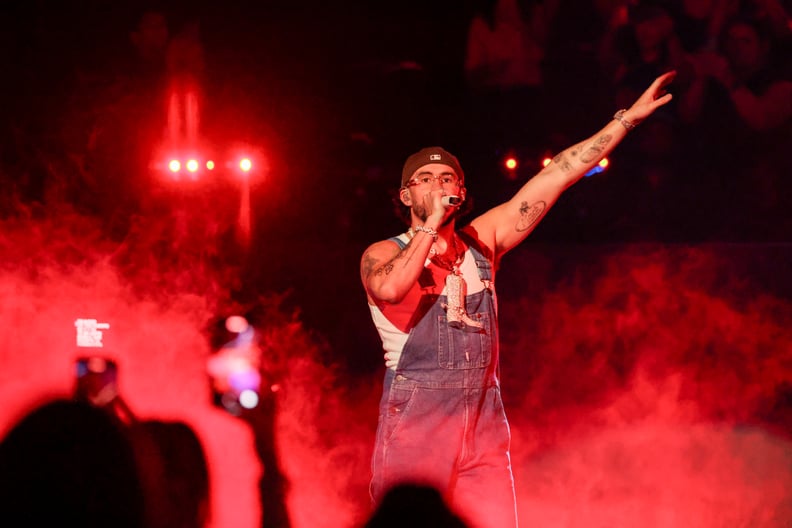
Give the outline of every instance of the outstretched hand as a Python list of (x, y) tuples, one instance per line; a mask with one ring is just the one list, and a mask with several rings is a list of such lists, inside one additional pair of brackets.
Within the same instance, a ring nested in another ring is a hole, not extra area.
[(670, 71), (656, 78), (646, 91), (635, 101), (628, 111), (629, 119), (636, 123), (642, 121), (654, 112), (658, 108), (669, 102), (672, 98), (672, 94), (666, 92), (666, 87), (672, 82), (676, 75), (676, 71)]

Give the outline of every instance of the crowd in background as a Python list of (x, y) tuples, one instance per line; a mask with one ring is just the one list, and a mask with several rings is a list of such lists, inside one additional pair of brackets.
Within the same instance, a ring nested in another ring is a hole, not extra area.
[[(7, 525), (43, 526), (64, 525), (92, 528), (111, 526), (122, 528), (200, 528), (212, 525), (209, 462), (200, 439), (192, 427), (181, 421), (123, 419), (107, 405), (100, 405), (83, 398), (46, 400), (20, 418), (0, 441), (0, 514)], [(379, 508), (363, 516), (360, 525), (369, 528), (399, 526), (407, 519), (416, 527), (462, 528), (466, 525), (447, 506), (439, 493), (431, 487), (406, 483), (392, 488)], [(261, 484), (261, 528), (288, 528), (292, 525), (283, 494), (274, 485), (270, 474), (278, 463), (267, 458)]]
[[(591, 239), (780, 240), (789, 232), (790, 158), (787, 154), (792, 139), (792, 54), (789, 1), (779, 0), (473, 0), (462, 3), (439, 1), (423, 5), (409, 2), (382, 13), (364, 5), (345, 10), (299, 2), (294, 9), (245, 17), (244, 9), (178, 11), (165, 2), (129, 13), (101, 56), (102, 43), (84, 43), (85, 57), (77, 56), (56, 94), (34, 73), (7, 88), (10, 96), (34, 106), (5, 108), (2, 176), (9, 190), (2, 202), (7, 210), (16, 198), (28, 203), (66, 201), (106, 219), (123, 239), (136, 215), (176, 214), (174, 237), (186, 221), (177, 199), (150, 200), (164, 193), (151, 165), (159, 147), (179, 130), (203, 143), (243, 139), (266, 150), (272, 167), (262, 194), (253, 196), (254, 216), (261, 234), (273, 220), (285, 218), (299, 236), (315, 236), (314, 212), (332, 201), (337, 204), (324, 218), (356, 249), (379, 236), (375, 225), (397, 226), (382, 194), (394, 190), (403, 156), (427, 144), (441, 144), (459, 156), (479, 210), (497, 203), (539, 169), (542, 158), (596, 130), (659, 73), (675, 69), (674, 101), (632, 134), (596, 183), (580, 186), (559, 204), (564, 211), (537, 231), (538, 238), (581, 239), (564, 230), (569, 220), (600, 225)], [(212, 200), (223, 197), (226, 217), (204, 203), (192, 209), (217, 212), (200, 235), (221, 240), (234, 218), (232, 189), (212, 193)], [(10, 46), (4, 59), (11, 71), (27, 60), (53, 59), (52, 43), (31, 43), (35, 51), (15, 57)], [(502, 160), (510, 154), (520, 159), (516, 171), (503, 171)], [(177, 110), (191, 104), (199, 110), (191, 113)], [(219, 19), (236, 15), (238, 26)]]
[(200, 440), (192, 428), (185, 423), (149, 420), (126, 423), (102, 407), (78, 400), (57, 399), (40, 404), (20, 419), (0, 442), (0, 516), (11, 525), (45, 526), (64, 524), (88, 527), (113, 526), (133, 528), (143, 527), (196, 528), (206, 525), (210, 515), (208, 463)]
[[(675, 100), (638, 128), (614, 157), (608, 174), (597, 176), (600, 181), (573, 190), (559, 205), (568, 209), (537, 232), (539, 238), (572, 240), (785, 241), (792, 226), (785, 204), (789, 201), (792, 136), (792, 58), (790, 6), (776, 0), (715, 0), (595, 1), (591, 2), (488, 0), (471, 9), (464, 48), (458, 67), (463, 81), (458, 85), (425, 72), (425, 84), (402, 84), (425, 96), (426, 87), (445, 83), (447, 90), (424, 101), (421, 95), (405, 103), (404, 121), (394, 120), (381, 124), (385, 144), (397, 143), (404, 153), (436, 140), (457, 154), (468, 171), (472, 197), (485, 207), (500, 201), (540, 168), (541, 158), (590, 134), (636, 97), (640, 89), (666, 70), (679, 72), (671, 89)], [(568, 222), (600, 225), (590, 236), (565, 230)], [(515, 172), (503, 171), (502, 160), (515, 154), (523, 166)], [(382, 171), (385, 183), (395, 166)]]

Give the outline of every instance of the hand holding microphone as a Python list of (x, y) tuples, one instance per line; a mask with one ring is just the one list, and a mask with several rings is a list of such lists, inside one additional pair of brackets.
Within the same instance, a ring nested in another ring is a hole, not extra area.
[(457, 195), (443, 195), (441, 189), (437, 189), (425, 194), (423, 198), (424, 206), (424, 210), (427, 217), (433, 216), (439, 221), (444, 221), (463, 201), (462, 197)]
[(460, 196), (452, 195), (446, 195), (441, 197), (441, 202), (444, 207), (456, 207), (462, 204), (462, 199)]

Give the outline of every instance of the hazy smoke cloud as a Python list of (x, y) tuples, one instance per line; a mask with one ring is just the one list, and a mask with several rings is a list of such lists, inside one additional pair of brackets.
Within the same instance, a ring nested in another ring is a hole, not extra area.
[[(774, 282), (769, 248), (626, 248), (531, 248), (509, 257), (500, 276), (504, 395), (513, 429), (513, 460), (522, 523), (529, 526), (787, 526), (791, 521), (792, 460), (789, 397), (792, 374), (792, 304), (786, 294), (789, 286)], [(50, 395), (69, 395), (73, 387), (73, 361), (76, 355), (74, 319), (87, 316), (110, 324), (102, 353), (118, 359), (120, 391), (140, 417), (184, 420), (196, 429), (209, 455), (213, 500), (213, 526), (256, 527), (261, 509), (257, 486), (263, 470), (256, 456), (253, 432), (247, 423), (213, 406), (204, 364), (211, 350), (205, 330), (208, 321), (227, 310), (236, 268), (183, 244), (178, 254), (149, 230), (121, 245), (107, 240), (94, 222), (69, 211), (40, 218), (18, 217), (2, 221), (0, 274), (2, 434), (35, 403)], [(382, 372), (353, 377), (343, 372), (345, 358), (273, 299), (258, 322), (265, 348), (272, 355), (278, 384), (276, 438), (281, 468), (289, 481), (289, 508), (294, 527), (356, 526), (368, 515), (369, 460), (374, 432)]]
[(789, 288), (783, 275), (772, 274), (785, 260), (768, 258), (775, 250), (748, 246), (696, 248), (623, 248), (608, 252), (573, 248), (529, 251), (508, 265), (500, 281), (535, 282), (503, 302), (505, 388), (513, 404), (514, 461), (522, 519), (529, 524), (560, 526), (785, 526), (792, 518), (790, 506), (792, 424), (788, 405), (792, 303), (781, 294)]

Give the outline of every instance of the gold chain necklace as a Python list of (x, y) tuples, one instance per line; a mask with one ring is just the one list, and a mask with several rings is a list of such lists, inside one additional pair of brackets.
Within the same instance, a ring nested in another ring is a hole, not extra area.
[(439, 255), (434, 255), (429, 259), (437, 266), (452, 272), (454, 275), (461, 275), (460, 266), (463, 260), (464, 253), (460, 254), (456, 240), (456, 233), (453, 233), (451, 243), (454, 254), (454, 261), (447, 260)]

